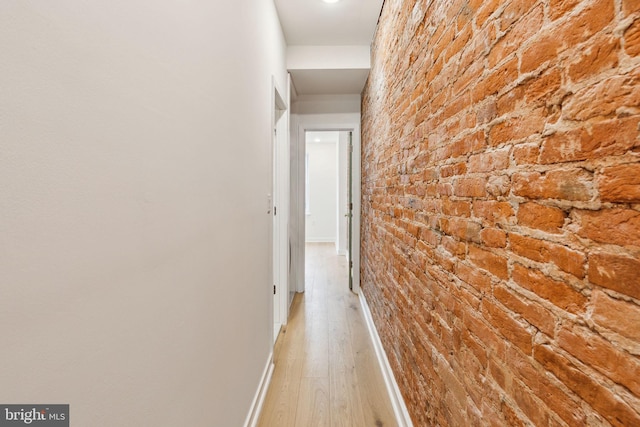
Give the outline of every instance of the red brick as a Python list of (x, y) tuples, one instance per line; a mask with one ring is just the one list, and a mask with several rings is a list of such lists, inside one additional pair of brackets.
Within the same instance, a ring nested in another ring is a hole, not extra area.
[(570, 131), (554, 133), (543, 140), (540, 162), (546, 164), (601, 158), (607, 156), (623, 154), (640, 144), (637, 137), (640, 117), (629, 117), (624, 119), (614, 119), (601, 122), (588, 126), (584, 126)]
[(502, 256), (496, 254), (479, 248), (475, 246), (470, 246), (468, 257), (474, 264), (500, 278), (504, 279), (508, 279), (508, 274), (507, 259)]
[(518, 75), (518, 58), (513, 58), (497, 69), (489, 74), (475, 86), (472, 92), (472, 96), (473, 102), (478, 102), (493, 94), (497, 93), (516, 79)]
[(461, 217), (469, 217), (471, 210), (471, 205), (469, 201), (452, 200), (449, 198), (444, 198), (442, 205), (442, 214), (449, 215)]
[(566, 215), (561, 209), (542, 205), (532, 202), (520, 204), (518, 209), (517, 218), (520, 225), (538, 229), (548, 232), (557, 234), (562, 232), (561, 228), (563, 227)]
[(509, 164), (509, 156), (510, 150), (508, 148), (474, 155), (469, 157), (469, 173), (482, 172), (489, 172), (508, 168)]
[(473, 201), (473, 213), (474, 217), (482, 219), (482, 221), (492, 226), (499, 224), (507, 224), (511, 221), (509, 219), (515, 215), (512, 206), (508, 202), (487, 201)]
[(484, 197), (486, 194), (485, 185), (486, 187), (486, 180), (483, 178), (460, 178), (455, 181), (453, 190), (453, 194), (460, 197)]
[[(637, 385), (638, 309), (640, 246), (637, 242), (638, 183), (640, 67), (635, 66), (640, 0), (451, 0), (385, 2), (372, 46), (372, 68), (362, 96), (362, 260), (361, 285), (415, 425), (466, 426), (542, 425), (553, 427), (636, 422), (627, 411), (640, 402)], [(534, 346), (548, 345), (550, 357)]]
[(555, 320), (552, 313), (535, 302), (529, 300), (517, 294), (512, 290), (502, 285), (494, 288), (493, 293), (496, 298), (507, 308), (520, 315), (528, 322), (542, 332), (551, 337), (554, 337)]
[(586, 86), (567, 98), (563, 105), (563, 116), (568, 119), (575, 120), (585, 120), (600, 116), (609, 116), (615, 114), (616, 110), (622, 107), (632, 107), (640, 105), (640, 69), (637, 69), (628, 74), (613, 76), (605, 79), (593, 85)]
[(585, 364), (592, 367), (615, 382), (627, 388), (636, 395), (640, 395), (640, 360), (623, 351), (618, 350), (611, 344), (598, 335), (588, 330), (578, 327), (571, 329), (562, 327), (558, 332), (557, 339), (559, 346), (577, 358)]
[(564, 271), (574, 275), (579, 278), (584, 278), (585, 274), (584, 269), (586, 258), (583, 254), (569, 249), (561, 245), (554, 244), (549, 242), (512, 233), (509, 236), (510, 244), (510, 248), (514, 253), (539, 262), (552, 262)]
[(624, 203), (640, 203), (640, 164), (627, 164), (604, 168), (598, 178), (598, 185), (601, 199), (604, 201)]
[(484, 316), (488, 319), (491, 324), (495, 328), (512, 343), (526, 354), (531, 354), (532, 348), (532, 335), (524, 326), (517, 321), (504, 310), (492, 303), (487, 299), (483, 299), (482, 304)]
[(592, 283), (618, 292), (635, 298), (640, 299), (640, 260), (624, 256), (604, 253), (596, 253), (589, 256), (589, 262), (588, 279)]
[(525, 73), (535, 70), (542, 64), (554, 58), (568, 47), (573, 46), (586, 40), (612, 22), (614, 15), (614, 7), (613, 0), (599, 0), (593, 2), (582, 11), (566, 20), (559, 26), (553, 27), (547, 32), (543, 32), (537, 40), (534, 39), (530, 46), (522, 55), (521, 72)]
[(456, 276), (466, 283), (470, 285), (476, 290), (481, 293), (489, 292), (491, 288), (491, 280), (489, 276), (480, 271), (476, 268), (472, 267), (462, 263), (459, 263), (456, 267)]
[(621, 427), (633, 425), (640, 425), (640, 415), (609, 390), (585, 373), (573, 363), (556, 352), (549, 345), (536, 345), (534, 353), (535, 359), (556, 376), (561, 381), (606, 418), (612, 425)]
[(627, 14), (636, 13), (640, 11), (640, 0), (624, 0), (622, 1), (623, 9), (624, 13)]
[(555, 58), (562, 45), (562, 39), (546, 32), (545, 32), (540, 35), (538, 39), (531, 43), (530, 47), (523, 52), (521, 61), (520, 72), (525, 73), (530, 72), (538, 68), (543, 64), (551, 59)]
[[(543, 20), (543, 7), (539, 6), (527, 15), (515, 25), (511, 27), (505, 35), (495, 44), (490, 53), (488, 58), (489, 62), (489, 68), (493, 68), (505, 58), (512, 54), (527, 40), (539, 31), (542, 26)], [(517, 0), (511, 2), (502, 14), (503, 22), (516, 20), (522, 16), (522, 11), (517, 10), (519, 7), (523, 9), (530, 8), (533, 2), (529, 0)], [(507, 17), (508, 13), (512, 15)]]
[(440, 168), (440, 177), (445, 178), (457, 175), (462, 175), (466, 173), (467, 169), (466, 163), (456, 163), (458, 164), (445, 165)]
[(493, 14), (501, 3), (501, 0), (491, 0), (487, 1), (482, 1), (483, 6), (479, 9), (477, 14), (476, 21), (478, 27), (481, 28), (487, 20), (489, 16)]
[(524, 15), (539, 1), (535, 0), (513, 0), (507, 4), (500, 17), (500, 25), (502, 30), (512, 27), (515, 22), (520, 20), (520, 24), (528, 18)]
[(640, 306), (625, 301), (613, 299), (601, 291), (594, 291), (592, 298), (593, 312), (592, 319), (598, 324), (616, 332), (637, 342), (640, 342)]
[(460, 218), (443, 219), (441, 221), (441, 229), (447, 234), (456, 237), (461, 240), (468, 241), (479, 241), (479, 234), (481, 229), (481, 225), (475, 222)]
[(537, 172), (523, 172), (515, 173), (512, 178), (512, 191), (516, 195), (532, 199), (556, 199), (576, 201), (585, 201), (590, 200), (595, 196), (595, 192), (593, 188), (592, 175), (587, 171), (580, 169), (570, 169), (566, 170), (554, 170), (544, 174)]
[(537, 164), (540, 152), (539, 146), (531, 144), (521, 144), (514, 147), (513, 153), (514, 160), (516, 165)]
[(615, 244), (623, 246), (629, 245), (640, 246), (640, 212), (635, 210), (627, 209), (606, 209), (608, 210), (590, 211), (576, 211), (575, 215), (579, 225), (578, 234), (583, 237), (588, 238), (597, 242)]
[(544, 128), (545, 120), (542, 114), (542, 109), (538, 109), (528, 114), (524, 117), (513, 117), (492, 126), (489, 133), (489, 142), (491, 146), (497, 146), (505, 143), (518, 141), (536, 134), (540, 134)]
[(618, 65), (618, 58), (620, 47), (620, 42), (618, 38), (607, 35), (602, 35), (594, 38), (587, 49), (582, 51), (578, 61), (570, 65), (569, 70), (569, 76), (573, 82), (576, 82), (594, 75), (604, 70), (611, 69)]
[(521, 108), (523, 104), (525, 92), (523, 84), (517, 86), (511, 90), (498, 97), (496, 104), (497, 112), (497, 116), (502, 116), (512, 112), (517, 109)]
[(640, 55), (640, 19), (636, 19), (630, 27), (626, 30), (624, 34), (625, 46), (625, 50), (628, 55), (635, 57)]
[(563, 16), (567, 13), (571, 11), (576, 5), (580, 3), (580, 0), (549, 0), (549, 14), (551, 19), (555, 20)]
[(502, 230), (495, 228), (484, 228), (480, 233), (480, 237), (483, 244), (488, 247), (498, 248), (502, 248), (506, 247), (507, 239), (506, 233)]
[(524, 94), (527, 103), (535, 105), (545, 105), (550, 98), (559, 90), (562, 84), (562, 71), (558, 68), (554, 67), (528, 80), (523, 84)]
[(530, 269), (519, 264), (515, 264), (512, 275), (514, 281), (522, 287), (531, 291), (562, 309), (572, 313), (576, 313), (583, 312), (586, 306), (587, 298), (567, 284), (550, 278), (537, 271)]

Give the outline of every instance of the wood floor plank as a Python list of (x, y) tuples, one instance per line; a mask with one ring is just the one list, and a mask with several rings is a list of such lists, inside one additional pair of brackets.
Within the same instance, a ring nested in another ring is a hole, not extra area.
[(268, 394), (265, 401), (258, 426), (263, 427), (275, 426), (284, 427), (295, 426), (295, 421), (298, 402), (296, 397), (299, 395), (302, 365), (302, 359), (283, 359), (276, 366)]
[(292, 303), (288, 325), (281, 332), (274, 349), (274, 359), (276, 366), (260, 420), (259, 427), (297, 427), (320, 426), (343, 427), (396, 426), (391, 405), (360, 306), (358, 296), (349, 291), (346, 257), (336, 256), (334, 244), (307, 244), (306, 251), (305, 293), (296, 295)]
[(323, 427), (331, 427), (329, 396), (329, 384), (327, 378), (302, 378), (298, 398), (298, 407), (296, 417), (296, 426)]

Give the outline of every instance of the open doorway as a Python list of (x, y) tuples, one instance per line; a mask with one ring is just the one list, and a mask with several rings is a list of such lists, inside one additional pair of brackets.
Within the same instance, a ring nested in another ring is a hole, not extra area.
[(305, 132), (305, 197), (304, 202), (305, 224), (305, 265), (310, 263), (309, 257), (319, 253), (330, 254), (344, 258), (347, 271), (349, 289), (352, 289), (353, 277), (353, 265), (351, 252), (352, 228), (351, 174), (352, 130), (321, 130)]

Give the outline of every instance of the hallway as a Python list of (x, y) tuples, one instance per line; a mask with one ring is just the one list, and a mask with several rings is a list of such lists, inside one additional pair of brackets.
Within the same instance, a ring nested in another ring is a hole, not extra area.
[(391, 405), (380, 370), (357, 296), (348, 290), (346, 257), (336, 256), (334, 245), (325, 243), (306, 244), (306, 293), (297, 294), (292, 304), (289, 323), (278, 339), (274, 352), (275, 368), (270, 388), (265, 401), (259, 426), (264, 427), (309, 426), (343, 426), (348, 427), (367, 426), (396, 426)]

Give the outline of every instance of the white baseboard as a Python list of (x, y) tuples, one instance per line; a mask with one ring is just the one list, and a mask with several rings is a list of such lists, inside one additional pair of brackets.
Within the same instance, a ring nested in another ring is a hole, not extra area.
[(307, 238), (305, 242), (308, 243), (335, 243), (336, 240), (335, 237), (328, 237), (326, 238)]
[(359, 292), (359, 297), (365, 319), (374, 347), (375, 351), (383, 376), (388, 393), (390, 398), (397, 423), (399, 427), (413, 427), (412, 421), (398, 385), (393, 374), (392, 370), (376, 328), (369, 308), (363, 293)]
[(271, 353), (268, 358), (262, 377), (252, 403), (243, 427), (256, 427), (260, 416), (265, 398), (271, 381), (274, 368), (273, 359), (273, 353)]

